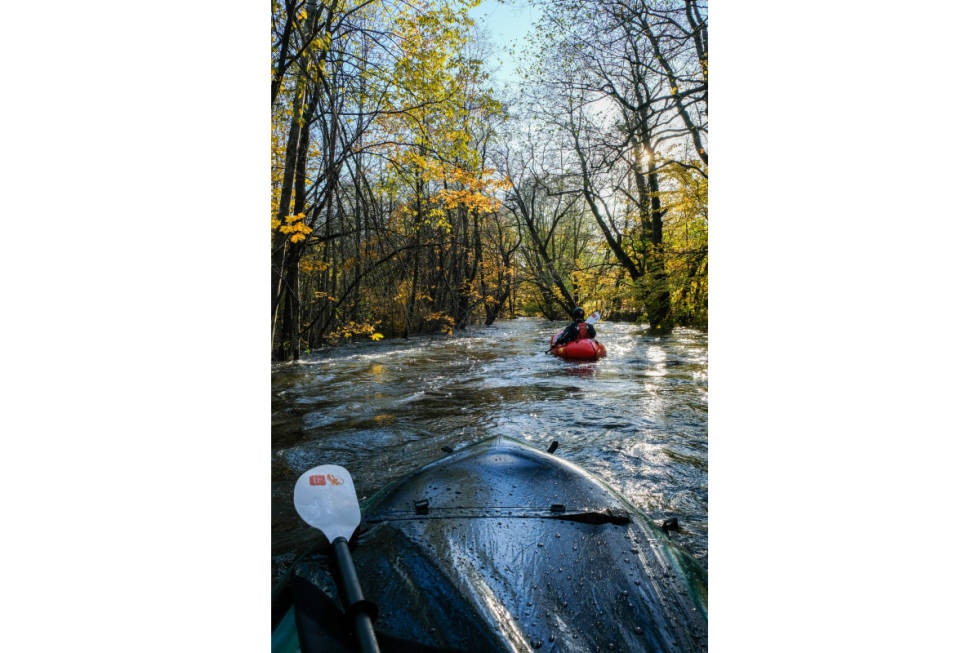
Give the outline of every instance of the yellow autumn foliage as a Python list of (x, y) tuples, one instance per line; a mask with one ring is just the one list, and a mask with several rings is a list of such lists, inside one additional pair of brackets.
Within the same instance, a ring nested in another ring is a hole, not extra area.
[(324, 272), (329, 268), (328, 264), (324, 261), (307, 256), (301, 258), (298, 264), (299, 270), (304, 273), (311, 273)]
[(381, 340), (384, 336), (377, 331), (377, 324), (349, 321), (330, 332), (326, 339), (330, 343), (335, 344), (342, 341), (348, 341), (360, 337), (368, 337), (374, 341)]
[(272, 229), (279, 232), (290, 236), (290, 241), (296, 243), (305, 239), (308, 234), (312, 233), (313, 229), (303, 222), (306, 216), (302, 213), (288, 216), (282, 221), (272, 218)]

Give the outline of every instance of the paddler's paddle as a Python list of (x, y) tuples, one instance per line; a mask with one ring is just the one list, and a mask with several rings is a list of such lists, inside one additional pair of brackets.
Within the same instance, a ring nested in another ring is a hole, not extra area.
[(345, 609), (351, 617), (361, 651), (365, 653), (381, 653), (371, 623), (377, 612), (376, 607), (364, 598), (348, 546), (348, 541), (360, 523), (361, 515), (352, 479), (348, 471), (338, 465), (321, 465), (305, 472), (297, 481), (294, 488), (294, 505), (301, 518), (308, 524), (323, 532), (333, 547), (341, 577), (341, 587)]
[[(587, 324), (594, 325), (601, 319), (601, 315), (599, 311), (595, 311), (589, 315), (589, 316), (585, 321)], [(550, 353), (555, 347), (562, 346), (558, 344), (552, 344), (549, 348), (545, 353)]]

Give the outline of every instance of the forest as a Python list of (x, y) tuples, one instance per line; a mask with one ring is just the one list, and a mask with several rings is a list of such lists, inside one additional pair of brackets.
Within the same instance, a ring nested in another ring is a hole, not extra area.
[(680, 325), (707, 329), (708, 71), (707, 0), (529, 0), (540, 12), (520, 58), (520, 89), (496, 89), (488, 67), (491, 47), (467, 13), (479, 0), (273, 0), (271, 25), (271, 359), (291, 361), (307, 351), (355, 339), (456, 332), (501, 318), (532, 316), (566, 320), (575, 305), (602, 312), (604, 319), (631, 321), (661, 333)]

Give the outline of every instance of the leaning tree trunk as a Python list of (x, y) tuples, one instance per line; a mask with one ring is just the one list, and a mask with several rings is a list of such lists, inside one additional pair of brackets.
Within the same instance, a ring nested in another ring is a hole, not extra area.
[[(277, 360), (285, 360), (281, 355), (283, 342), (288, 339), (288, 335), (283, 332), (286, 328), (285, 311), (280, 314), (283, 298), (287, 294), (287, 272), (290, 259), (290, 240), (286, 234), (277, 230), (274, 236), (272, 255), (271, 303), (272, 323), (272, 339), (273, 349)], [(293, 116), (288, 134), (282, 186), (276, 216), (279, 223), (284, 223), (292, 204), (301, 129), (301, 118), (303, 102), (303, 84), (298, 84), (293, 104)]]
[[(277, 360), (298, 360), (300, 353), (300, 334), (301, 310), (299, 280), (299, 262), (305, 248), (305, 241), (293, 242), (283, 234), (277, 231), (275, 243), (273, 273), (272, 302), (275, 356)], [(305, 212), (306, 204), (306, 167), (309, 147), (311, 118), (316, 109), (319, 84), (314, 84), (311, 93), (305, 93), (304, 85), (300, 84), (294, 104), (294, 115), (288, 139), (282, 192), (277, 212), (278, 221), (283, 222), (290, 213), (291, 206), (294, 215)], [(277, 344), (275, 334), (276, 316), (281, 305), (281, 325)]]

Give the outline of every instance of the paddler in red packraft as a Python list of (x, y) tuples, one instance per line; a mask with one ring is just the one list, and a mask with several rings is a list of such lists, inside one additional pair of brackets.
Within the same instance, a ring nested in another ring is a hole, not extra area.
[(572, 312), (573, 322), (567, 326), (558, 338), (554, 341), (553, 348), (566, 343), (584, 338), (596, 338), (596, 331), (592, 324), (586, 323), (584, 309), (580, 307), (576, 307)]

